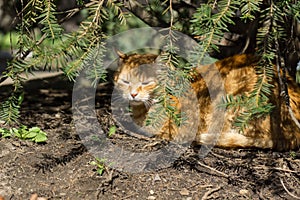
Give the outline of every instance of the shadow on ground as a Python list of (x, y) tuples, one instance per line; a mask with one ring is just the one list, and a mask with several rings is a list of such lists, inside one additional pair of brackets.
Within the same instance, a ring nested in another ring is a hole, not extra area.
[[(197, 155), (197, 147), (190, 148), (174, 162), (173, 166), (146, 173), (132, 173), (124, 172), (108, 167), (102, 176), (96, 173), (97, 168), (89, 163), (96, 159), (89, 153), (76, 133), (73, 123), (71, 105), (73, 84), (59, 76), (46, 79), (30, 81), (25, 86), (25, 98), (21, 113), (21, 122), (28, 126), (38, 126), (48, 134), (48, 141), (43, 144), (36, 144), (29, 141), (24, 141), (13, 138), (0, 139), (0, 194), (11, 200), (28, 199), (34, 193), (49, 199), (93, 200), (98, 199), (190, 199), (293, 199), (292, 195), (300, 197), (300, 151), (294, 152), (278, 152), (255, 150), (230, 150), (214, 149), (202, 160)], [(110, 103), (110, 95), (112, 91), (112, 84), (99, 84), (97, 94), (96, 109), (99, 122), (105, 131), (116, 124), (111, 116)], [(153, 144), (152, 140), (142, 140), (125, 134), (121, 128), (117, 128), (116, 133), (109, 138), (109, 142), (131, 151), (154, 151), (160, 147), (161, 143)], [(2, 86), (0, 90), (1, 101), (10, 94), (10, 86)]]

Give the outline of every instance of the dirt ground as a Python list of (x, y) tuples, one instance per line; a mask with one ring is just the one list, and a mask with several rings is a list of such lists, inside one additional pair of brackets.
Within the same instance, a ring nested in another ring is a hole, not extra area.
[[(89, 163), (95, 160), (94, 154), (88, 151), (75, 129), (72, 111), (72, 83), (59, 76), (54, 78), (28, 82), (25, 87), (25, 98), (21, 113), (21, 122), (29, 127), (38, 126), (49, 135), (45, 144), (36, 144), (32, 142), (19, 140), (15, 138), (0, 139), (0, 195), (4, 196), (6, 200), (25, 200), (35, 193), (44, 198), (53, 200), (60, 199), (83, 200), (138, 199), (152, 200), (157, 199), (191, 200), (204, 199), (300, 199), (300, 151), (286, 152), (277, 152), (253, 149), (226, 150), (214, 148), (206, 157), (202, 158), (198, 155), (199, 147), (189, 148), (169, 166), (163, 166), (154, 170), (137, 172), (123, 170), (107, 165), (106, 169), (102, 175), (97, 174), (97, 167)], [(109, 142), (131, 151), (154, 151), (159, 148), (161, 144), (128, 135), (123, 132), (121, 128), (117, 128), (116, 133), (109, 138)], [(108, 132), (109, 128), (116, 124), (111, 116), (110, 103), (110, 96), (112, 89), (111, 84), (100, 84), (97, 94), (96, 108), (98, 119), (104, 131)], [(9, 94), (9, 86), (2, 86), (0, 90), (1, 99)]]

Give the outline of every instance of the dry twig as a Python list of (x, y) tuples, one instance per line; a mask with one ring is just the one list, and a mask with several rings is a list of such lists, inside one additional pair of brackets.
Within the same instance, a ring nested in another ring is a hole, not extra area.
[(256, 166), (252, 168), (257, 169), (259, 169), (268, 170), (266, 169), (271, 170), (269, 169), (274, 170), (281, 171), (291, 173), (300, 174), (300, 171), (291, 170), (277, 167), (270, 167), (263, 165), (261, 166)]
[(220, 187), (212, 188), (205, 193), (202, 197), (201, 200), (205, 200), (211, 198), (208, 196), (215, 192), (221, 189), (222, 187), (223, 186), (218, 186)]
[(215, 172), (224, 177), (228, 178), (230, 176), (216, 169), (202, 163), (198, 161), (197, 160), (197, 164), (199, 164), (201, 166), (211, 170), (211, 171)]
[(280, 178), (280, 181), (283, 187), (288, 194), (292, 197), (296, 199), (300, 199), (300, 197), (295, 195), (288, 190), (285, 185), (283, 181), (282, 177), (278, 177)]

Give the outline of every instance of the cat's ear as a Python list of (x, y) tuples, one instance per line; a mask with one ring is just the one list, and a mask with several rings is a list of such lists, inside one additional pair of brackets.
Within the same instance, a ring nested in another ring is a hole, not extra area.
[(126, 59), (127, 57), (127, 55), (121, 51), (117, 49), (115, 49), (116, 54), (117, 54), (120, 59)]

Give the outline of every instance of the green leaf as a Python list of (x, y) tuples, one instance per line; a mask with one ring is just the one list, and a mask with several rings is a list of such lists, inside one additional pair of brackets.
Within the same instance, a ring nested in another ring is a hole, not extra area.
[(104, 170), (104, 168), (98, 168), (97, 171), (98, 174), (101, 175), (103, 174)]
[(111, 126), (109, 129), (109, 134), (108, 135), (109, 137), (116, 133), (117, 128), (115, 127), (117, 126)]
[(37, 142), (35, 143), (39, 143), (46, 142), (47, 141), (47, 137), (45, 133), (43, 132), (39, 132), (33, 139), (32, 137), (32, 141)]
[(97, 165), (96, 161), (91, 161), (90, 163), (91, 165), (95, 165), (96, 166)]
[(13, 135), (19, 138), (23, 137), (22, 136), (22, 133), (19, 129), (15, 128), (11, 128), (10, 131), (11, 135)]
[(32, 132), (28, 131), (27, 133), (22, 134), (22, 139), (31, 139), (36, 137), (37, 135), (37, 133), (36, 132)]
[(8, 129), (4, 128), (5, 129), (0, 128), (0, 133), (2, 137), (2, 138), (11, 137), (12, 136), (10, 131)]
[(29, 132), (33, 132), (37, 133), (41, 131), (41, 129), (37, 127), (33, 127), (29, 129)]

